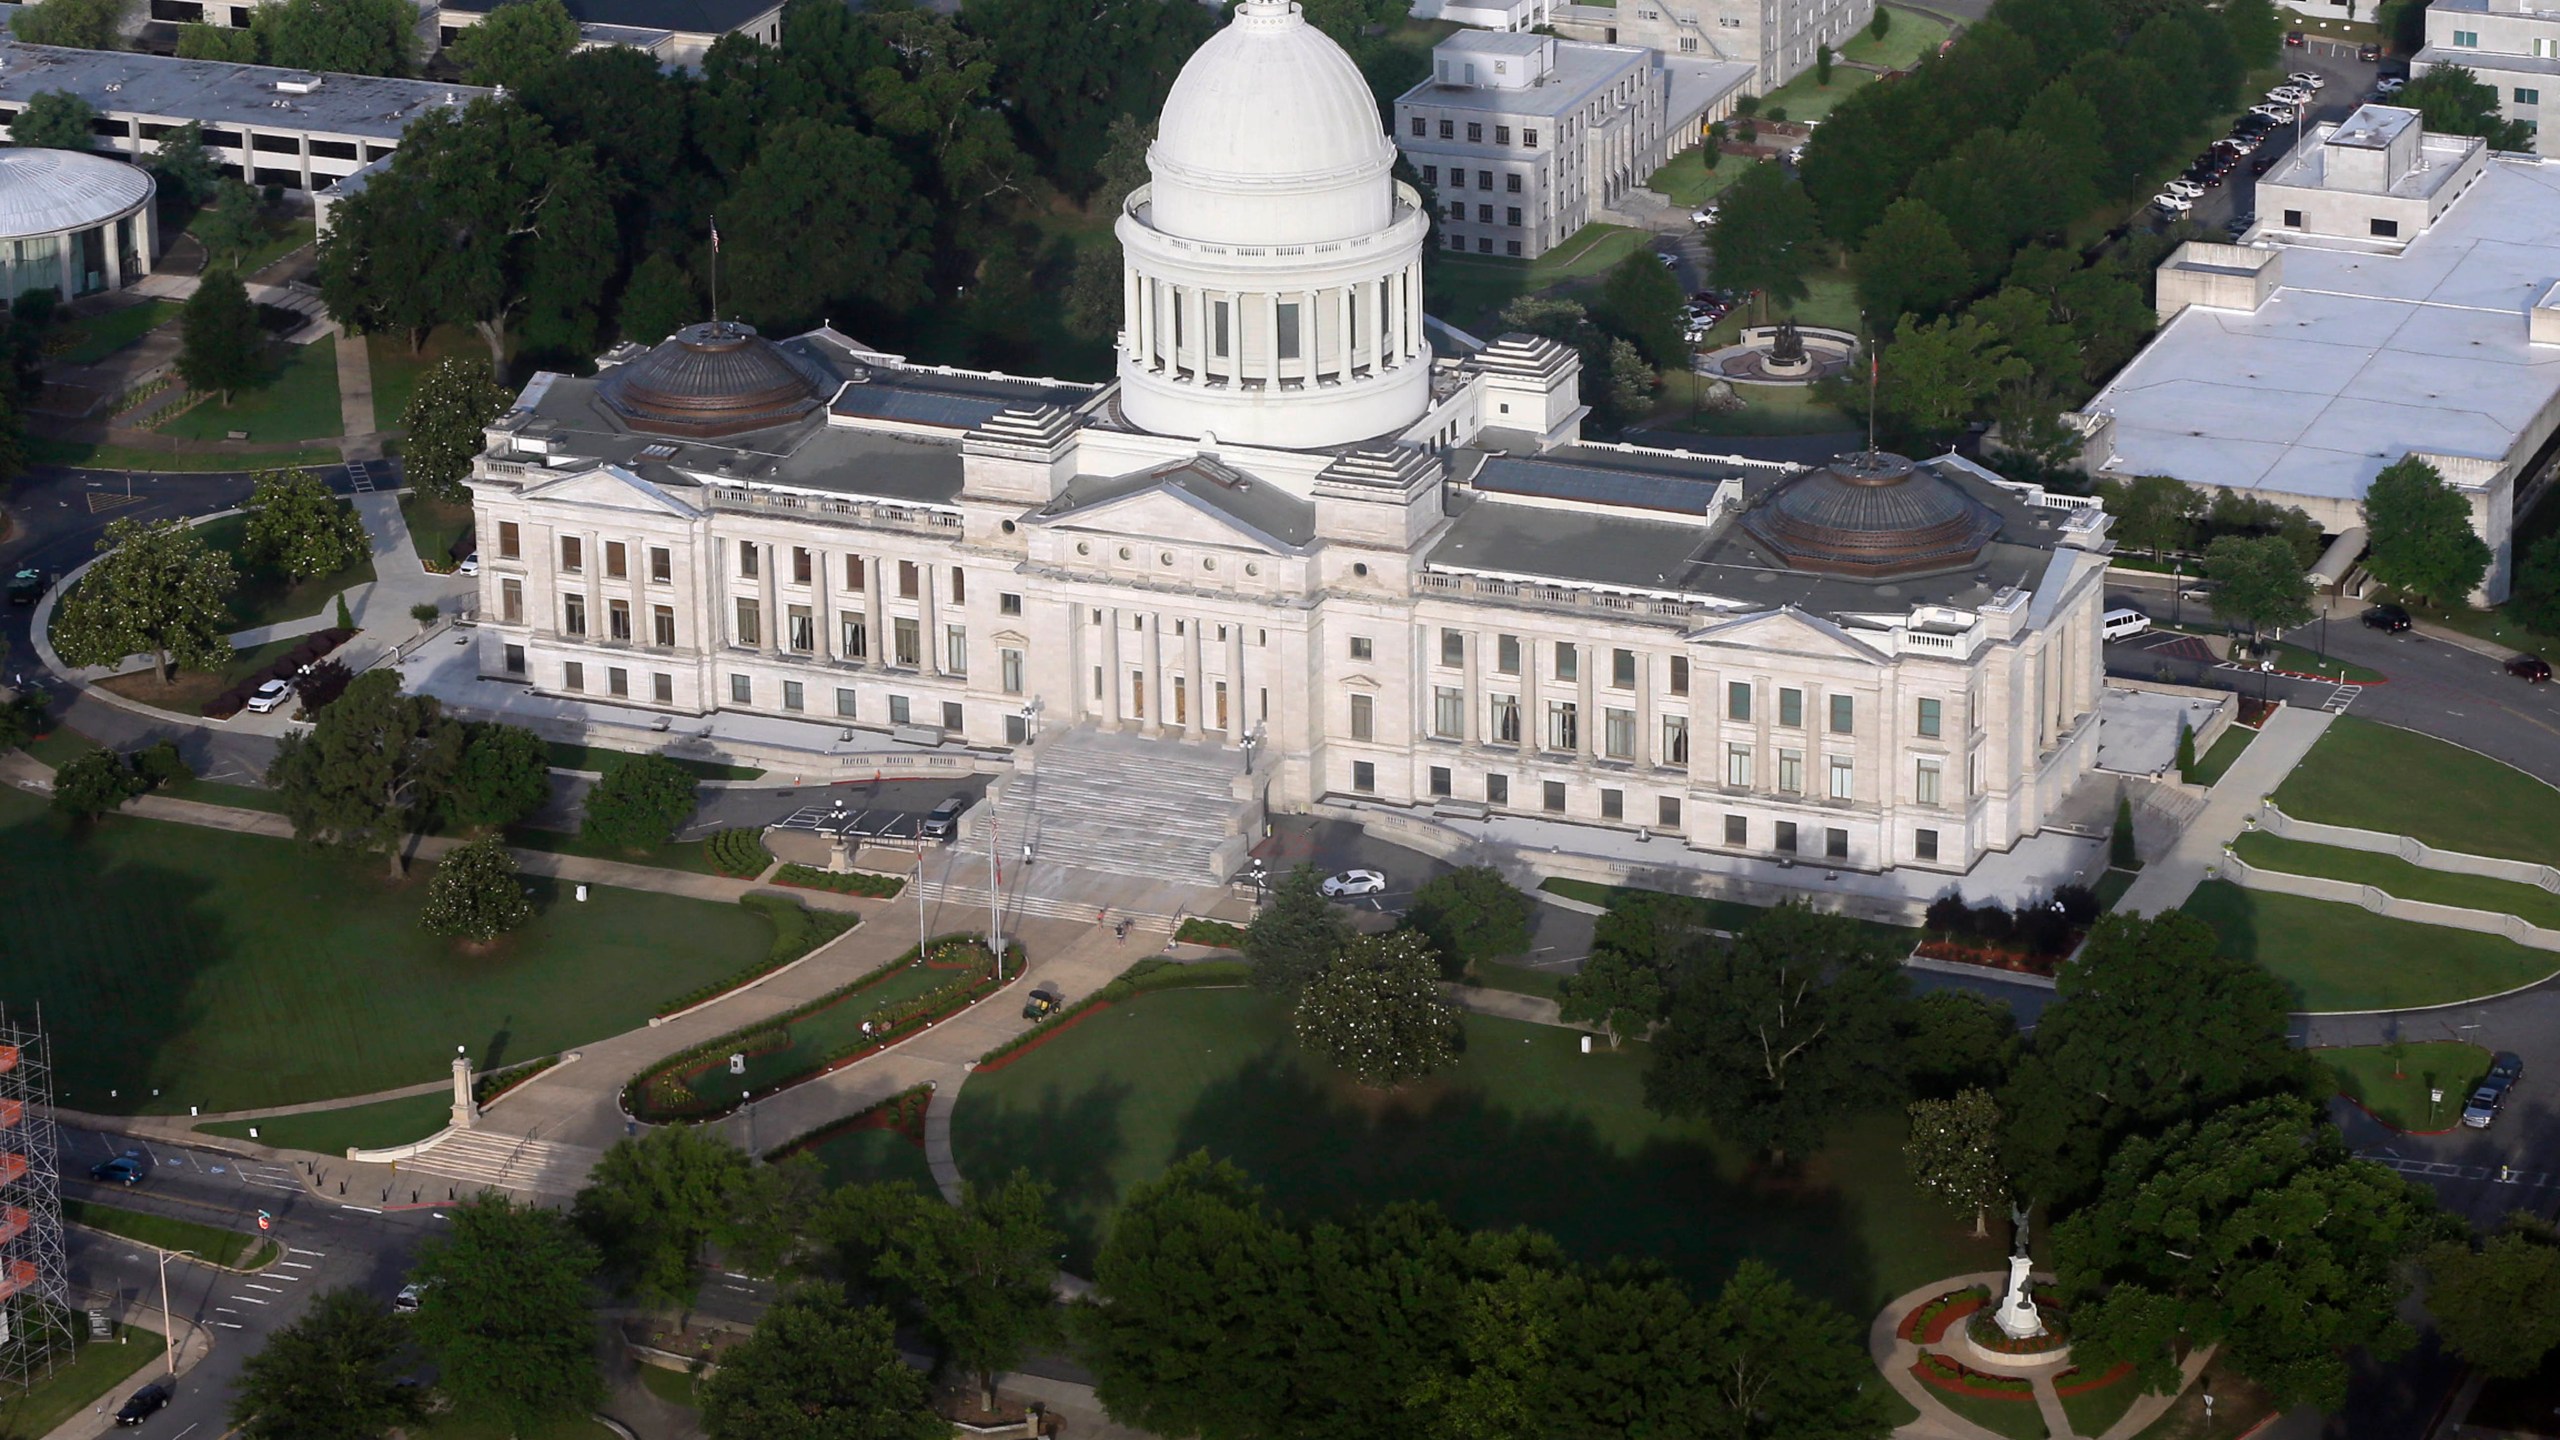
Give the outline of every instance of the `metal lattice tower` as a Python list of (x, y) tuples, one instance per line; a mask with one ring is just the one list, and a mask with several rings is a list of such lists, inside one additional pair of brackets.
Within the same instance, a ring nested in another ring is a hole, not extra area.
[(76, 1342), (71, 1325), (67, 1259), (61, 1214), (58, 1134), (53, 1108), (49, 1049), (41, 1030), (16, 1024), (0, 1009), (0, 1400), (5, 1400), (70, 1360)]

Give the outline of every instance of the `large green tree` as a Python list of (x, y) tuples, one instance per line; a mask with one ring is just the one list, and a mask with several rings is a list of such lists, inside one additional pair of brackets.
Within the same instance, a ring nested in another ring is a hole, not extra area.
[(1967, 1088), (1998, 1086), (2010, 1075), (2022, 1051), (2016, 1019), (2007, 1006), (1963, 990), (1934, 990), (1915, 996), (1907, 1014), (1905, 1040), (1906, 1076), (1916, 1096), (1945, 1099)]
[(1950, 439), (1985, 408), (1986, 402), (2006, 385), (2029, 378), (2029, 365), (2013, 355), (1999, 334), (1975, 316), (1942, 317), (1923, 325), (1906, 313), (1896, 327), (1893, 343), (1881, 353), (1880, 407), (1893, 428), (1934, 442)]
[(91, 747), (61, 763), (54, 772), (51, 806), (55, 813), (79, 820), (89, 820), (115, 811), (146, 788), (144, 780), (135, 774), (122, 755), (110, 749)]
[(2169, 551), (2183, 549), (2192, 537), (2207, 504), (2196, 488), (2169, 476), (2140, 476), (2125, 480), (2101, 480), (2098, 490), (2114, 520), (2113, 529), (2120, 544), (2145, 550), (2156, 558)]
[(1337, 958), (1306, 984), (1295, 1013), (1294, 1028), (1300, 1043), (1368, 1087), (1391, 1088), (1453, 1064), (1464, 1039), (1458, 1015), (1437, 992), (1438, 964), (1428, 941), (1415, 931), (1401, 930), (1386, 935), (1354, 937)]
[(1647, 1106), (1666, 1115), (1702, 1117), (1750, 1151), (1781, 1159), (1819, 1149), (1831, 1123), (1852, 1111), (1888, 1101), (1899, 1089), (1901, 1070), (1899, 1028), (1907, 1001), (1905, 981), (1895, 960), (1854, 920), (1792, 903), (1771, 908), (1725, 946), (1700, 947), (1677, 972), (1667, 1022), (1656, 1033), (1643, 1087)]
[(446, 52), (473, 85), (500, 86), (517, 93), (571, 54), (579, 39), (578, 23), (558, 0), (506, 0), (473, 24), (462, 28)]
[(445, 1213), (449, 1223), (422, 1245), (411, 1278), (424, 1286), (420, 1308), (409, 1322), (415, 1339), (439, 1365), (439, 1386), (460, 1412), (497, 1421), (517, 1433), (588, 1411), (601, 1397), (590, 1286), (596, 1264), (594, 1254), (561, 1212), (517, 1203), (502, 1193), (487, 1192)]
[(408, 836), (421, 830), (438, 812), (464, 750), (464, 731), (433, 696), (401, 694), (398, 673), (380, 668), (356, 678), (339, 698), (322, 709), (309, 733), (286, 735), (266, 776), (301, 840), (386, 854), (394, 878), (406, 874), (403, 847)]
[(1714, 277), (1719, 285), (1765, 297), (1768, 304), (1782, 310), (1807, 297), (1806, 276), (1817, 261), (1818, 234), (1813, 208), (1804, 191), (1776, 162), (1762, 161), (1745, 170), (1719, 197), (1717, 218), (1707, 237)]
[(221, 177), (218, 159), (204, 146), (202, 122), (190, 121), (167, 131), (154, 148), (148, 166), (158, 185), (176, 199), (192, 204), (201, 204), (212, 197)]
[(1559, 1015), (1568, 1022), (1601, 1025), (1614, 1051), (1627, 1036), (1642, 1038), (1663, 1011), (1669, 994), (1663, 969), (1652, 961), (1616, 950), (1595, 948), (1580, 970), (1562, 981)]
[(1247, 928), (1241, 948), (1250, 965), (1254, 985), (1294, 1001), (1308, 983), (1332, 963), (1348, 940), (1351, 932), (1339, 912), (1321, 893), (1321, 878), (1313, 866), (1301, 864), (1283, 878)]
[(210, 671), (230, 661), (228, 600), (237, 580), (228, 556), (207, 546), (200, 533), (180, 519), (150, 522), (127, 518), (113, 522), (95, 547), (103, 553), (62, 600), (54, 620), (51, 639), (60, 658), (75, 666), (109, 666), (139, 653), (154, 656), (156, 674), (174, 684), (173, 666)]
[(1870, 334), (1889, 335), (1903, 315), (1931, 317), (1950, 312), (1972, 292), (1976, 283), (1972, 263), (1942, 214), (1924, 200), (1913, 197), (1895, 201), (1865, 238), (1853, 262), (1860, 303)]
[(2426, 1302), (2441, 1338), (2459, 1355), (2493, 1377), (2515, 1379), (2533, 1374), (2560, 1343), (2560, 1240), (2548, 1222), (2522, 1211), (2510, 1215), (2501, 1231), (2475, 1242), (2468, 1237), (2440, 1241), (2425, 1252)]
[(1685, 367), (1687, 355), (1682, 314), (1684, 296), (1676, 278), (1650, 248), (1635, 250), (1610, 270), (1599, 297), (1599, 317), (1604, 327), (1635, 344), (1649, 364), (1658, 367)]
[(2536, 133), (2528, 122), (2504, 118), (2496, 88), (2462, 65), (2436, 66), (2405, 84), (2390, 103), (2419, 111), (2426, 131), (2482, 137), (2492, 150), (2524, 152), (2532, 150)]
[(216, 175), (209, 190), (207, 203), (192, 222), (191, 232), (206, 252), (208, 268), (231, 271), (256, 247), (265, 232), (260, 194), (239, 178)]
[(2007, 1175), (1998, 1155), (2002, 1125), (1996, 1098), (1986, 1090), (1973, 1087), (1946, 1099), (1919, 1099), (1908, 1107), (1911, 1133), (1904, 1152), (1913, 1180), (1921, 1189), (1973, 1214), (1973, 1236), (1986, 1237), (1989, 1208), (2006, 1198)]
[(488, 362), (475, 356), (451, 356), (436, 363), (420, 376), (403, 416), (404, 436), (402, 456), (404, 478), (429, 495), (448, 504), (468, 504), (469, 493), (464, 483), (473, 461), (487, 446), (485, 427), (506, 413), (514, 397), (494, 376)]
[(957, 1207), (923, 1195), (889, 1236), (875, 1273), (901, 1288), (911, 1299), (944, 1364), (974, 1382), (983, 1407), (993, 1409), (997, 1376), (1058, 1336), (1060, 1323), (1054, 1297), (1061, 1238), (1050, 1220), (1050, 1188), (1019, 1169), (994, 1188), (968, 1184)]
[(418, 19), (406, 0), (277, 0), (256, 7), (251, 18), (264, 63), (295, 69), (373, 76), (402, 76), (413, 68)]
[(601, 778), (586, 795), (580, 834), (600, 844), (637, 850), (666, 843), (694, 812), (697, 782), (693, 774), (663, 755), (631, 755), (607, 762)]
[(684, 326), (707, 318), (699, 290), (680, 262), (662, 252), (648, 256), (634, 272), (623, 293), (616, 323), (623, 338), (644, 345), (654, 345)]
[(181, 316), (181, 348), (176, 364), (178, 373), (192, 391), (217, 395), (227, 408), (237, 391), (258, 385), (266, 370), (265, 345), (255, 309), (235, 271), (222, 267), (203, 276), (196, 291), (185, 301)]
[(830, 306), (903, 308), (923, 299), (929, 215), (915, 193), (913, 178), (888, 143), (847, 125), (793, 119), (763, 135), (756, 158), (721, 204), (724, 278), (734, 313), (763, 326), (813, 325), (830, 316)]
[[(23, 148), (45, 148), (86, 151), (92, 148), (92, 122), (97, 118), (94, 109), (84, 100), (68, 91), (43, 91), (31, 96), (9, 128), (12, 145)], [(29, 6), (26, 15), (43, 14), (41, 6)]]
[(331, 574), (357, 563), (370, 553), (371, 542), (361, 518), (348, 501), (334, 494), (320, 478), (306, 469), (258, 471), (254, 476), (242, 553), (246, 559), (291, 580), (300, 581)]
[(501, 828), (523, 821), (548, 802), (550, 795), (549, 757), (546, 742), (528, 728), (500, 723), (467, 723), (464, 746), (444, 806), (445, 816), (459, 825), (477, 828)]
[(2520, 548), (2507, 612), (2533, 631), (2546, 635), (2560, 635), (2560, 535), (2545, 535)]
[(690, 1308), (700, 1284), (697, 1266), (708, 1246), (728, 1229), (750, 1164), (747, 1155), (715, 1133), (675, 1124), (653, 1128), (608, 1150), (577, 1197), (573, 1212), (579, 1227), (597, 1246), (606, 1278), (621, 1291), (647, 1304)]
[(790, 1290), (762, 1315), (748, 1340), (723, 1354), (719, 1373), (703, 1385), (703, 1424), (711, 1440), (937, 1440), (951, 1429), (926, 1408), (926, 1379), (902, 1360), (891, 1317), (878, 1307), (850, 1305), (839, 1287), (808, 1283)]
[(2253, 644), (2265, 631), (2282, 632), (2307, 622), (2312, 614), (2310, 583), (2303, 563), (2292, 545), (2279, 536), (2249, 537), (2224, 534), (2206, 548), (2201, 572), (2213, 584), (2209, 602), (2216, 617), (2246, 628)]
[(1528, 948), (1534, 902), (1491, 866), (1466, 866), (1435, 876), (1416, 891), (1404, 923), (1426, 936), (1451, 968), (1462, 969), (1503, 956), (1520, 954)]
[(487, 837), (457, 846), (437, 862), (430, 876), (419, 923), (427, 932), (483, 945), (531, 920), (535, 910), (526, 896), (515, 857), (497, 837)]
[(372, 1294), (350, 1286), (323, 1292), (301, 1316), (270, 1334), (259, 1350), (247, 1358), (232, 1391), (229, 1411), (236, 1434), (248, 1440), (375, 1440), (418, 1416), (416, 1392), (402, 1380), (400, 1357), (408, 1342), (403, 1327)]
[[(126, 48), (123, 27), (131, 0), (72, 0), (53, 9), (51, 0), (44, 4), (30, 5), (11, 19), (12, 36), (23, 43), (89, 50), (117, 50)], [(22, 138), (14, 142), (22, 145), (35, 143)], [(84, 143), (64, 148), (88, 148)]]
[(962, 21), (992, 44), (999, 91), (1006, 97), (1018, 130), (1062, 188), (1081, 195), (1091, 189), (1115, 119), (1125, 115), (1155, 116), (1182, 65), (1218, 26), (1214, 14), (1189, 0), (963, 0)]
[(2473, 526), (2471, 503), (2448, 483), (2432, 464), (2410, 455), (2385, 468), (2372, 480), (2362, 506), (2371, 539), (2366, 565), (2374, 578), (2442, 610), (2461, 606), (2482, 581), (2494, 556)]
[(180, 58), (205, 60), (236, 64), (260, 64), (261, 48), (255, 30), (214, 24), (189, 22), (180, 25), (175, 54)]

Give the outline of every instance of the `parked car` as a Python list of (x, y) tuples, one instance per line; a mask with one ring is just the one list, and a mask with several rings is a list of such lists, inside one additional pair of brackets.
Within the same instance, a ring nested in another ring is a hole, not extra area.
[(2539, 657), (2531, 655), (2517, 655), (2505, 663), (2506, 673), (2531, 683), (2546, 683), (2552, 678), (2552, 667)]
[(1709, 203), (1693, 210), (1691, 217), (1693, 223), (1701, 227), (1712, 225), (1717, 219), (1721, 209), (1716, 203)]
[(289, 701), (293, 694), (292, 686), (284, 680), (274, 679), (261, 683), (253, 693), (246, 706), (251, 713), (264, 714), (274, 711)]
[(465, 556), (458, 566), (458, 573), (467, 576), (475, 576), (480, 573), (480, 555), (476, 551)]
[(2172, 217), (2184, 217), (2193, 210), (2193, 202), (2179, 195), (2164, 193), (2153, 197), (2152, 205), (2164, 215)]
[(146, 1177), (149, 1168), (140, 1157), (133, 1155), (120, 1155), (90, 1167), (88, 1173), (90, 1179), (97, 1182), (119, 1184), (129, 1187), (139, 1185)]
[(2491, 1080), (2499, 1080), (2511, 1086), (2521, 1081), (2524, 1071), (2524, 1063), (2519, 1055), (2513, 1052), (2498, 1052), (2494, 1057), (2487, 1078)]
[(1041, 1020), (1055, 1013), (1063, 1003), (1063, 997), (1057, 992), (1044, 987), (1033, 989), (1028, 995), (1022, 1013), (1024, 1019)]
[(2368, 43), (2360, 45), (2358, 52), (2359, 60), (2368, 63), (2378, 62), (2381, 58), (2381, 49), (2378, 44)]
[(413, 1282), (403, 1285), (392, 1302), (392, 1312), (397, 1315), (413, 1314), (420, 1308), (425, 1287), (422, 1283)]
[(2235, 240), (2244, 236), (2257, 222), (2257, 217), (2252, 213), (2236, 214), (2227, 221), (2224, 228), (2227, 234)]
[(8, 586), (8, 600), (11, 605), (31, 605), (40, 598), (46, 586), (43, 572), (34, 568), (22, 568), (13, 575)]
[(167, 1380), (154, 1382), (135, 1392), (116, 1413), (115, 1423), (118, 1428), (137, 1426), (170, 1403), (174, 1394), (173, 1387)]
[(2461, 1123), (2468, 1128), (2487, 1128), (2495, 1119), (2512, 1082), (2492, 1077), (2485, 1079), (2472, 1093), (2461, 1114)]
[(2107, 610), (2102, 617), (2102, 638), (2110, 642), (2146, 632), (2151, 626), (2150, 618), (2142, 611), (2127, 606)]
[(2294, 123), (2298, 113), (2290, 107), (2274, 103), (2265, 103), (2251, 108), (2250, 113), (2262, 116), (2274, 124), (2284, 125)]
[(2297, 87), (2285, 86), (2276, 88), (2268, 92), (2266, 98), (2269, 103), (2299, 107), (2308, 105), (2314, 99), (2310, 91)]
[(2377, 98), (2386, 99), (2397, 95), (2406, 85), (2406, 81), (2400, 77), (2384, 77), (2376, 82), (2374, 93)]
[(2286, 32), (2283, 42), (2286, 47), (2302, 47), (2306, 44), (2304, 32), (2296, 30)]
[(970, 797), (964, 794), (950, 796), (936, 806), (920, 824), (921, 838), (933, 840), (948, 840), (955, 834), (957, 818), (970, 806)]
[(2167, 181), (2163, 187), (2164, 192), (2192, 200), (2202, 197), (2206, 188), (2182, 177)]
[(1355, 869), (1338, 873), (1325, 879), (1320, 886), (1321, 893), (1328, 898), (1349, 898), (1378, 894), (1386, 889), (1385, 877), (1378, 871), (1366, 869)]
[(2305, 70), (2290, 73), (2287, 78), (2291, 84), (2316, 92), (2326, 85), (2326, 77), (2317, 72)]
[(2360, 619), (2365, 626), (2393, 633), (2409, 630), (2412, 626), (2412, 619), (2408, 611), (2400, 605), (2386, 602), (2376, 604), (2363, 611)]

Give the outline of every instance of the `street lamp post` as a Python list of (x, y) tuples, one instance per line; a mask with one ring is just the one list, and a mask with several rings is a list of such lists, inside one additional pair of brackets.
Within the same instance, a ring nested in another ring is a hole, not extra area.
[(167, 1263), (174, 1253), (201, 1259), (194, 1252), (185, 1250), (175, 1251), (154, 1247), (158, 1257), (159, 1280), (164, 1317), (164, 1358), (168, 1374), (172, 1377), (176, 1374), (174, 1355), (174, 1326), (168, 1292), (166, 1270)]

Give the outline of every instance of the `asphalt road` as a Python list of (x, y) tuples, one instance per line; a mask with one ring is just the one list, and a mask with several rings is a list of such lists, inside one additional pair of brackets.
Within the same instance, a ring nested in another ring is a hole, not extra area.
[[(2255, 177), (2250, 174), (2250, 161), (2283, 156), (2318, 122), (2343, 118), (2371, 95), (2380, 66), (2356, 59), (2355, 48), (2308, 44), (2284, 49), (2281, 65), (2286, 72), (2301, 70), (2322, 74), (2328, 81), (2297, 125), (2270, 131), (2265, 144), (2220, 185), (2208, 189), (2185, 221), (2208, 239), (2223, 239), (2226, 223), (2236, 214), (2256, 214)], [(2166, 232), (2180, 223), (2164, 218), (2145, 201), (2142, 223), (2155, 232)], [(2241, 108), (2258, 103), (2263, 97), (2253, 96)]]

